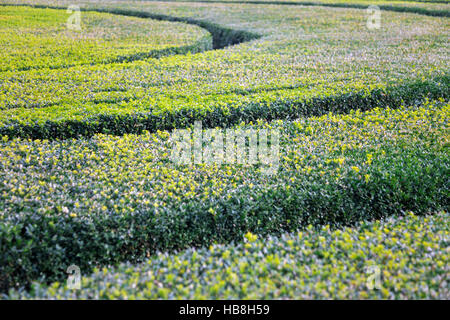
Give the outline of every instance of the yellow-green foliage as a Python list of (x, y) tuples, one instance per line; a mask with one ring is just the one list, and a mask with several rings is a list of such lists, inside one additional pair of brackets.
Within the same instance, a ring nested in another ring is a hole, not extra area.
[[(426, 82), (447, 74), (449, 19), (402, 13), (384, 12), (380, 31), (366, 28), (367, 12), (357, 9), (318, 7), (205, 4), (196, 7), (191, 4), (143, 2), (136, 6), (125, 2), (115, 3), (86, 3), (84, 9), (109, 10), (125, 14), (152, 14), (207, 22), (226, 28), (259, 34), (261, 39), (222, 49), (193, 54), (146, 59), (127, 63), (115, 63), (96, 65), (84, 65), (66, 68), (0, 73), (0, 108), (4, 109), (0, 115), (0, 134), (36, 138), (75, 137), (81, 135), (89, 136), (97, 132), (120, 134), (186, 126), (194, 119), (203, 119), (210, 127), (262, 118), (291, 118), (314, 112), (343, 111), (382, 99), (378, 94), (374, 99), (364, 98), (379, 89), (386, 91), (384, 104), (398, 104), (401, 98), (408, 103), (415, 102), (409, 92), (392, 92), (386, 88), (417, 80)], [(144, 19), (132, 18), (137, 23), (154, 25)], [(172, 32), (164, 31), (164, 36), (170, 40)], [(89, 22), (89, 14), (82, 12), (82, 16)], [(230, 42), (237, 41), (231, 37)]]
[[(5, 258), (2, 273), (7, 275), (5, 286), (45, 274), (48, 280), (64, 277), (66, 267), (74, 262), (86, 271), (97, 265), (139, 260), (156, 251), (206, 245), (214, 241), (227, 242), (240, 239), (247, 230), (262, 235), (301, 228), (309, 224), (317, 225), (328, 224), (339, 227), (365, 220), (403, 214), (408, 209), (420, 214), (448, 208), (447, 190), (449, 173), (448, 148), (448, 129), (449, 103), (431, 102), (419, 108), (375, 109), (369, 112), (352, 112), (346, 115), (334, 115), (283, 122), (261, 123), (253, 128), (279, 129), (281, 133), (280, 166), (276, 174), (269, 176), (260, 173), (260, 166), (224, 165), (176, 165), (168, 159), (174, 142), (168, 131), (151, 134), (117, 136), (99, 135), (87, 140), (39, 141), (3, 138), (0, 149), (0, 187), (1, 207), (0, 236), (4, 244), (0, 252)], [(39, 257), (39, 272), (33, 271), (35, 258)], [(20, 257), (22, 264), (15, 264)]]
[[(121, 61), (134, 60), (147, 57), (157, 57), (169, 49), (175, 52), (177, 48), (198, 45), (203, 42), (211, 46), (211, 39), (209, 33), (200, 28), (179, 23), (159, 21), (92, 12), (83, 12), (80, 26), (82, 30), (68, 29), (67, 21), (71, 14), (63, 10), (2, 6), (0, 10), (0, 71), (19, 71), (44, 68), (53, 69), (65, 68), (83, 64), (91, 65)], [(14, 72), (5, 74), (17, 76), (27, 73)], [(37, 74), (48, 72), (40, 69)]]

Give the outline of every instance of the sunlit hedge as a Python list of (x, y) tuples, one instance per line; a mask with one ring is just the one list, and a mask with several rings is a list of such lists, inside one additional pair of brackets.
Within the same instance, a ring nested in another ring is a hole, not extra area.
[[(450, 30), (448, 19), (418, 15), (383, 12), (383, 21), (379, 30), (371, 30), (366, 27), (367, 14), (364, 10), (320, 7), (204, 4), (200, 7), (187, 3), (173, 3), (142, 2), (137, 6), (126, 2), (114, 3), (85, 3), (83, 9), (114, 12), (124, 26), (129, 19), (137, 25), (161, 27), (175, 23), (173, 32), (169, 29), (151, 39), (169, 43), (186, 38), (195, 43), (205, 39), (221, 50), (209, 50), (196, 54), (179, 54), (130, 62), (75, 66), (70, 68), (1, 72), (0, 74), (0, 134), (16, 137), (47, 139), (90, 136), (95, 133), (118, 134), (162, 130), (185, 127), (196, 119), (203, 120), (205, 126), (224, 126), (257, 119), (293, 119), (299, 116), (324, 114), (329, 111), (345, 112), (351, 109), (413, 104), (422, 97), (436, 98), (448, 96), (448, 51), (446, 47)], [(104, 13), (91, 13), (83, 11), (80, 16), (89, 23), (90, 15), (110, 17)], [(152, 21), (147, 18), (171, 20), (175, 22)], [(60, 19), (67, 15), (64, 10), (58, 10)], [(244, 41), (237, 46), (222, 47)], [(107, 54), (115, 55), (114, 47)], [(60, 8), (65, 2), (55, 2)], [(205, 30), (196, 32), (199, 25)], [(27, 8), (19, 10), (44, 10)], [(177, 31), (185, 26), (184, 32)], [(128, 15), (143, 17), (122, 17)]]
[[(2, 6), (0, 13), (0, 45), (2, 49), (0, 53), (0, 72), (12, 71), (17, 76), (23, 73), (17, 71), (25, 71), (33, 69), (55, 69), (66, 68), (79, 65), (89, 65), (114, 63), (144, 59), (151, 57), (156, 58), (166, 55), (177, 53), (197, 52), (212, 49), (212, 37), (206, 30), (190, 25), (173, 22), (159, 21), (114, 15), (106, 13), (88, 12), (80, 13), (80, 25), (75, 25), (75, 19), (68, 28), (68, 19), (75, 11), (68, 13), (64, 10), (46, 9), (38, 9), (23, 7)], [(79, 26), (80, 30), (74, 28)]]

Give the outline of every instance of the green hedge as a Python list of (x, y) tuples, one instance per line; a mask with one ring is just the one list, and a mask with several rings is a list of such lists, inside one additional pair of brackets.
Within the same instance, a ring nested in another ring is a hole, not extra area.
[[(140, 262), (160, 250), (169, 251), (241, 240), (248, 231), (261, 236), (328, 224), (335, 228), (352, 225), (360, 221), (402, 215), (409, 210), (422, 214), (449, 208), (449, 159), (446, 137), (449, 108), (449, 75), (430, 80), (426, 71), (422, 80), (370, 91), (336, 94), (323, 90), (309, 99), (293, 94), (287, 98), (264, 103), (250, 102), (208, 109), (209, 102), (196, 109), (185, 107), (159, 113), (138, 113), (123, 115), (100, 114), (81, 120), (67, 120), (27, 123), (21, 121), (0, 127), (0, 190), (0, 288), (3, 292), (13, 287), (28, 287), (35, 279), (45, 283), (65, 279), (67, 266), (76, 263), (85, 273), (104, 265), (115, 265), (123, 261)], [(215, 169), (193, 166), (179, 168), (168, 162), (169, 143), (163, 139), (170, 133), (157, 131), (189, 127), (197, 120), (201, 120), (204, 128), (242, 126), (242, 121), (253, 128), (277, 128), (282, 131), (283, 149), (280, 172), (274, 176), (260, 176), (259, 167), (224, 166)], [(191, 18), (174, 18), (163, 15), (111, 9), (107, 12), (192, 23), (207, 29), (212, 34), (214, 49), (247, 40), (256, 39), (258, 35), (245, 31), (239, 31)], [(359, 81), (353, 88), (381, 87), (386, 78), (379, 83)], [(343, 85), (342, 92), (348, 92), (347, 82), (334, 81), (333, 86)], [(423, 102), (423, 107), (404, 109), (402, 105), (417, 106)], [(239, 93), (239, 86), (224, 88)], [(182, 185), (175, 192), (171, 187), (172, 183)], [(353, 78), (354, 73), (344, 73), (344, 79)], [(442, 100), (428, 104), (426, 98)], [(304, 119), (300, 117), (323, 116), (319, 118)], [(60, 140), (56, 138), (75, 138), (79, 140)], [(49, 139), (53, 141), (27, 140), (27, 139)], [(79, 207), (78, 198), (86, 202)], [(120, 98), (129, 99), (128, 92)], [(97, 133), (125, 136), (114, 137)], [(126, 133), (138, 133), (143, 135), (133, 136)], [(375, 157), (372, 164), (368, 154)], [(287, 121), (269, 121), (282, 118)], [(162, 297), (169, 292), (161, 290)], [(262, 87), (269, 91), (276, 88)], [(187, 180), (176, 180), (180, 176)]]
[[(301, 8), (277, 6), (276, 11), (269, 10), (271, 6), (248, 5), (245, 12), (232, 5), (233, 11), (228, 15), (223, 6), (217, 6), (216, 18), (207, 15), (203, 7), (175, 4), (160, 5), (149, 1), (135, 9), (125, 2), (118, 7), (101, 4), (97, 9), (93, 4), (85, 9), (195, 24), (209, 30), (215, 48), (261, 37), (257, 40), (220, 50), (126, 63), (78, 67), (72, 69), (46, 70), (1, 74), (3, 93), (0, 92), (0, 108), (4, 109), (0, 118), (0, 134), (15, 137), (42, 139), (68, 138), (92, 135), (96, 133), (124, 134), (187, 127), (197, 120), (203, 120), (205, 126), (227, 126), (259, 119), (292, 119), (299, 116), (323, 114), (330, 110), (345, 111), (350, 109), (389, 105), (411, 104), (427, 95), (431, 98), (448, 97), (448, 75), (434, 80), (433, 76), (446, 74), (444, 52), (445, 40), (444, 19), (394, 14), (388, 14), (394, 18), (382, 25), (384, 29), (375, 32), (363, 27), (364, 15), (358, 15), (355, 20), (344, 10), (337, 10), (336, 15), (332, 15), (333, 9)], [(399, 43), (395, 31), (399, 25), (406, 34), (419, 32), (423, 35), (417, 41), (410, 37)], [(349, 49), (358, 63), (346, 62)], [(337, 41), (327, 35), (342, 32), (341, 40)], [(406, 58), (410, 54), (421, 56), (417, 63)], [(424, 79), (408, 88), (406, 81), (417, 79)], [(321, 60), (334, 55), (337, 57), (324, 64)], [(417, 19), (423, 22), (421, 30), (416, 29)], [(298, 22), (295, 18), (303, 15), (308, 18)], [(380, 36), (387, 39), (388, 44), (378, 41)], [(396, 50), (406, 50), (404, 55), (398, 55)], [(331, 18), (328, 24), (319, 23)], [(283, 19), (289, 13), (293, 18)], [(384, 57), (393, 56), (384, 62)], [(381, 56), (377, 48), (384, 52)]]
[[(390, 4), (386, 1), (375, 1), (371, 4), (370, 1), (360, 1), (363, 3), (357, 3), (357, 1), (348, 1), (347, 3), (344, 1), (337, 2), (329, 1), (298, 1), (294, 0), (290, 1), (276, 0), (205, 0), (187, 0), (191, 2), (212, 3), (245, 4), (279, 5), (292, 5), (315, 6), (342, 8), (367, 9), (370, 4), (377, 5), (381, 10), (399, 12), (413, 13), (430, 16), (445, 17), (450, 17), (450, 11), (445, 9), (435, 9), (432, 7), (425, 7), (403, 6), (399, 3), (394, 4)], [(407, 2), (416, 2), (442, 4), (447, 4), (450, 2), (444, 0), (432, 1), (420, 1), (415, 0), (411, 1), (404, 1)]]
[[(48, 143), (14, 140), (6, 142), (3, 149), (14, 163), (2, 163), (4, 181), (0, 191), (2, 195), (0, 228), (1, 286), (3, 291), (11, 287), (27, 286), (32, 280), (38, 279), (45, 282), (61, 279), (68, 265), (76, 264), (86, 272), (97, 266), (116, 264), (122, 261), (141, 261), (147, 256), (161, 250), (170, 250), (239, 240), (248, 230), (258, 235), (277, 234), (284, 231), (296, 230), (310, 224), (315, 225), (331, 224), (334, 228), (350, 225), (362, 220), (377, 219), (393, 215), (402, 215), (407, 209), (421, 214), (449, 208), (449, 155), (443, 144), (443, 132), (448, 111), (448, 105), (443, 107), (426, 107), (418, 113), (404, 109), (387, 111), (382, 109), (370, 112), (320, 118), (302, 125), (287, 122), (282, 130), (287, 149), (281, 154), (281, 168), (275, 176), (262, 176), (256, 168), (237, 167), (215, 171), (202, 167), (180, 168), (199, 174), (186, 182), (188, 186), (200, 183), (193, 198), (186, 195), (188, 189), (179, 191), (181, 197), (166, 198), (172, 189), (163, 189), (155, 201), (165, 201), (162, 206), (156, 207), (152, 198), (149, 205), (144, 205), (146, 192), (158, 193), (154, 186), (170, 184), (174, 178), (161, 179), (161, 174), (172, 176), (167, 160), (149, 165), (158, 175), (150, 181), (139, 184), (140, 177), (130, 178), (135, 174), (147, 175), (141, 164), (148, 162), (146, 154), (141, 160), (142, 144), (155, 142), (153, 135), (139, 136), (130, 141), (128, 136), (104, 141), (98, 136), (92, 142), (80, 142), (67, 149), (67, 142)], [(307, 135), (314, 131), (307, 163), (296, 163), (297, 156), (303, 154), (308, 148), (295, 151), (295, 138)], [(73, 202), (83, 190), (83, 185), (88, 185), (92, 192), (100, 185), (109, 186), (102, 193), (89, 195), (87, 207), (77, 209)], [(327, 151), (330, 146), (339, 146), (340, 140), (353, 135), (356, 143), (374, 143), (359, 150), (353, 148), (346, 151)], [(96, 173), (94, 181), (83, 173), (88, 170), (119, 172), (118, 180), (103, 181)], [(206, 195), (215, 181), (220, 181), (227, 170), (233, 170), (232, 175), (236, 180), (225, 180), (222, 193)], [(41, 178), (59, 191), (40, 192), (37, 183)], [(89, 158), (89, 149), (78, 149), (87, 143), (95, 156), (91, 163), (80, 162), (79, 154)], [(18, 180), (22, 183), (29, 184), (30, 198), (21, 186), (7, 184), (12, 180)], [(342, 168), (336, 168), (331, 159), (342, 156), (346, 158)], [(28, 150), (26, 154), (33, 155), (27, 164), (17, 158), (24, 153), (21, 148)], [(376, 159), (369, 167), (366, 163), (366, 152), (377, 154)], [(335, 117), (348, 125), (335, 129)], [(161, 146), (153, 145), (151, 150), (167, 153)], [(360, 131), (352, 133), (355, 123), (359, 123)], [(112, 149), (105, 149), (96, 143), (111, 145)], [(120, 202), (130, 196), (134, 202)], [(334, 133), (320, 132), (329, 127)], [(359, 136), (367, 132), (372, 134), (364, 138)], [(131, 144), (137, 151), (127, 151)], [(48, 156), (41, 150), (50, 149)], [(391, 132), (385, 137), (379, 137), (385, 132)], [(44, 161), (48, 165), (40, 165), (37, 161)], [(21, 168), (30, 167), (23, 173)], [(44, 173), (43, 178), (34, 176)], [(96, 210), (103, 205), (104, 211)]]
[(448, 249), (450, 232), (449, 213), (441, 212), (431, 216), (419, 217), (409, 213), (405, 218), (390, 218), (384, 221), (359, 223), (357, 227), (335, 230), (325, 227), (319, 229), (309, 228), (302, 232), (284, 235), (278, 237), (258, 238), (255, 234), (247, 233), (242, 243), (227, 245), (214, 245), (209, 248), (191, 249), (175, 254), (159, 254), (139, 265), (122, 264), (115, 268), (104, 268), (82, 278), (80, 290), (69, 289), (63, 281), (48, 285), (36, 283), (31, 291), (11, 291), (7, 299), (247, 299), (448, 299)]
[(441, 98), (448, 100), (450, 96), (450, 76), (446, 75), (432, 80), (422, 81), (418, 80), (396, 86), (391, 86), (385, 89), (378, 89), (368, 92), (349, 93), (345, 95), (317, 97), (304, 101), (300, 98), (294, 101), (284, 99), (269, 105), (256, 103), (239, 106), (226, 107), (209, 111), (194, 109), (184, 109), (162, 112), (158, 114), (148, 113), (138, 113), (126, 115), (100, 115), (82, 120), (47, 121), (43, 124), (37, 123), (33, 125), (18, 123), (0, 127), (0, 135), (37, 139), (61, 139), (74, 138), (82, 136), (88, 137), (98, 133), (121, 135), (128, 133), (140, 134), (145, 130), (152, 132), (159, 130), (171, 130), (177, 128), (185, 128), (191, 125), (196, 121), (202, 121), (203, 127), (227, 127), (244, 122), (248, 123), (263, 119), (268, 121), (276, 119), (294, 119), (305, 116), (319, 116), (329, 112), (338, 113), (345, 113), (351, 110), (368, 110), (372, 108), (388, 106), (394, 108), (404, 105), (414, 105), (420, 103), (424, 98), (435, 99)]
[[(220, 49), (235, 44), (260, 38), (261, 35), (247, 31), (228, 28), (211, 22), (185, 17), (178, 17), (135, 10), (115, 8), (80, 8), (80, 11), (88, 11), (108, 13), (120, 15), (144, 18), (148, 18), (156, 20), (176, 22), (181, 22), (198, 26), (205, 29), (210, 32), (213, 38), (213, 49)], [(1, 5), (14, 6), (27, 6), (44, 9), (46, 8), (66, 10), (68, 7), (40, 4), (0, 4)]]

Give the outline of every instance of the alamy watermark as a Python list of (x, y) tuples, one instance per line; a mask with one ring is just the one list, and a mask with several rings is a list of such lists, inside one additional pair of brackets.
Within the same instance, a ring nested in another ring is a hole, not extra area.
[(366, 283), (367, 287), (370, 291), (375, 289), (380, 290), (381, 288), (381, 272), (380, 267), (375, 265), (371, 265), (371, 266), (366, 267), (366, 272), (368, 276)]
[(67, 20), (66, 24), (68, 29), (71, 30), (77, 31), (81, 31), (81, 14), (80, 7), (77, 5), (70, 5), (67, 10), (66, 13), (71, 14)]
[(280, 133), (278, 129), (210, 129), (202, 130), (202, 125), (200, 121), (194, 123), (194, 130), (182, 129), (177, 129), (172, 133), (173, 145), (171, 156), (171, 160), (178, 165), (205, 164), (205, 165), (222, 164), (255, 165), (259, 163), (261, 166), (261, 172), (265, 174), (273, 174), (277, 172), (279, 165), (279, 148)]
[(81, 289), (81, 275), (80, 268), (76, 265), (71, 265), (67, 268), (66, 272), (68, 273), (67, 286), (70, 289)]
[(367, 9), (367, 13), (368, 15), (366, 25), (369, 30), (380, 29), (381, 25), (381, 11), (379, 7), (375, 5), (370, 5)]

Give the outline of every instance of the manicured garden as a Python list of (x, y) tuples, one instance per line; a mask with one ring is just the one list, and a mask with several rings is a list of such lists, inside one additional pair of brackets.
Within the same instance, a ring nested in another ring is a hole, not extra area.
[[(1, 1), (0, 12), (0, 192), (0, 292), (7, 298), (193, 299), (364, 298), (448, 298), (449, 194), (449, 72), (448, 68), (449, 4), (401, 1), (389, 4), (398, 8), (421, 8), (415, 13), (383, 9), (380, 29), (372, 30), (366, 27), (367, 12), (360, 9), (367, 1), (317, 1), (312, 5), (251, 2), (175, 2), (81, 1), (81, 31), (66, 29), (68, 1), (30, 1)], [(212, 127), (219, 132), (252, 130), (260, 137), (267, 132), (279, 132), (276, 174), (265, 174), (261, 157), (253, 166), (234, 162), (176, 164), (172, 157), (175, 129), (185, 129), (190, 136), (199, 120), (205, 132)], [(68, 265), (77, 265), (83, 273), (82, 290), (72, 290), (65, 285)], [(380, 288), (368, 289), (367, 279), (375, 266), (380, 272)], [(443, 15), (427, 14), (420, 10), (437, 10)]]

